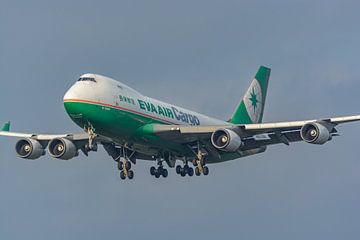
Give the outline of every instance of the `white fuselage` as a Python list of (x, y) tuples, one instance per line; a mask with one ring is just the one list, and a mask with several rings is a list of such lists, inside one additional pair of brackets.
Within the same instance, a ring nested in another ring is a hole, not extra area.
[(188, 125), (227, 125), (227, 122), (212, 118), (196, 112), (157, 100), (143, 95), (124, 84), (107, 77), (96, 74), (83, 74), (81, 78), (94, 78), (96, 82), (92, 81), (78, 81), (68, 90), (64, 97), (64, 101), (74, 100), (103, 105), (103, 109), (105, 112), (107, 107), (111, 108), (113, 107), (118, 108), (126, 112), (134, 113), (143, 116), (152, 118), (165, 124)]

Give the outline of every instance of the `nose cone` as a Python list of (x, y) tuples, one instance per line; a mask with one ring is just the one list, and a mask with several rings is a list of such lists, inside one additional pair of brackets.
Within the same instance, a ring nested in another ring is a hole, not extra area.
[(63, 98), (64, 102), (75, 99), (77, 99), (78, 95), (76, 93), (76, 89), (74, 84), (65, 94)]
[(81, 103), (85, 102), (90, 101), (93, 99), (94, 95), (94, 91), (93, 86), (86, 82), (76, 82), (65, 94), (63, 98), (65, 110), (72, 118), (74, 117), (78, 117), (83, 114), (81, 114)]
[(79, 92), (79, 86), (76, 85), (78, 84), (74, 84), (65, 94), (63, 99), (64, 103), (64, 106), (66, 111), (71, 118), (76, 117), (79, 113), (79, 112), (76, 106), (75, 102), (79, 101), (81, 99), (81, 95)]

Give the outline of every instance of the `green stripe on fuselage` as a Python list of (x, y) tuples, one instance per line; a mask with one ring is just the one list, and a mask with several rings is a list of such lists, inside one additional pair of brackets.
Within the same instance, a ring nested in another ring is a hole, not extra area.
[[(142, 144), (146, 149), (150, 146), (157, 149), (159, 154), (164, 150), (173, 152), (183, 156), (194, 157), (193, 153), (187, 146), (164, 140), (153, 134), (153, 124), (166, 124), (168, 123), (149, 117), (151, 116), (145, 116), (128, 111), (119, 109), (114, 107), (109, 107), (91, 103), (79, 102), (64, 102), (65, 108), (70, 117), (78, 126), (82, 128), (89, 123), (95, 128), (95, 132), (101, 135), (106, 136), (118, 142), (122, 142), (123, 140)], [(213, 163), (226, 161), (238, 158), (243, 156), (236, 152), (232, 153), (222, 152), (220, 150), (221, 159), (213, 158), (209, 156), (207, 159), (208, 163)]]
[(151, 145), (160, 149), (170, 150), (175, 152), (184, 153), (190, 152), (187, 148), (180, 144), (173, 143), (164, 140), (155, 135), (152, 134), (152, 124), (166, 124), (166, 123), (156, 119), (131, 112), (113, 107), (104, 106), (91, 103), (79, 102), (64, 102), (65, 108), (70, 117), (79, 127), (83, 128), (90, 123), (95, 128), (95, 132), (101, 135), (109, 137), (115, 141), (121, 142), (124, 141), (136, 142), (140, 144)]

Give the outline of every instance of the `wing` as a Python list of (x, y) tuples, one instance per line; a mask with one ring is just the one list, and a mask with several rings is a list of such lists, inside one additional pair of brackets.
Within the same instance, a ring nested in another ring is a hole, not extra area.
[[(89, 134), (85, 132), (78, 133), (56, 134), (45, 134), (29, 133), (11, 132), (10, 129), (10, 122), (6, 122), (3, 126), (0, 132), (0, 136), (8, 137), (23, 138), (31, 138), (38, 141), (44, 141), (44, 142), (52, 140), (56, 138), (65, 138), (72, 141), (88, 141), (89, 139)], [(107, 143), (112, 141), (111, 139), (104, 136), (99, 136), (101, 135), (94, 134), (93, 136), (93, 140), (100, 143), (101, 142)]]
[[(119, 151), (115, 149), (116, 143), (112, 139), (95, 134), (91, 134), (84, 132), (79, 133), (57, 134), (44, 134), (28, 133), (10, 132), (10, 122), (8, 122), (3, 125), (0, 132), (0, 136), (9, 137), (20, 138), (15, 147), (16, 151), (20, 157), (28, 159), (36, 159), (45, 154), (45, 149), (52, 144), (54, 149), (60, 144), (64, 151), (56, 153), (55, 150), (51, 153), (50, 153), (53, 157), (65, 160), (70, 159), (78, 154), (78, 150), (80, 150), (87, 156), (89, 151), (97, 151), (97, 144), (101, 144), (107, 147), (109, 151), (107, 151), (114, 159), (118, 157)], [(109, 153), (111, 150), (112, 154)]]
[[(213, 151), (221, 149), (213, 146), (216, 141), (211, 139), (216, 131), (228, 131), (235, 133), (240, 137), (242, 142), (241, 149), (244, 150), (249, 150), (258, 148), (269, 145), (281, 143), (288, 145), (292, 142), (303, 141), (316, 144), (322, 144), (330, 140), (334, 136), (338, 136), (337, 131), (335, 127), (339, 124), (357, 121), (360, 121), (360, 115), (351, 116), (309, 120), (285, 122), (266, 123), (254, 124), (247, 124), (233, 125), (229, 124), (223, 125), (204, 126), (160, 125), (156, 124), (151, 127), (153, 134), (158, 136), (163, 139), (183, 144), (191, 144), (197, 141), (207, 142), (208, 152), (217, 153)], [(311, 130), (316, 130), (316, 132), (311, 132)], [(232, 138), (229, 134), (228, 139)]]

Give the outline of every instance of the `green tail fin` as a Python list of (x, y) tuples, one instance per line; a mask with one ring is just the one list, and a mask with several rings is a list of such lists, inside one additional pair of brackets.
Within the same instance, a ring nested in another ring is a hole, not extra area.
[(5, 131), (6, 132), (10, 131), (10, 121), (6, 123), (5, 123), (2, 128), (1, 131)]
[(235, 124), (242, 124), (261, 123), (262, 121), (265, 103), (268, 85), (271, 69), (270, 69), (261, 65), (258, 71), (250, 86), (243, 97), (240, 103), (233, 114), (229, 122)]

